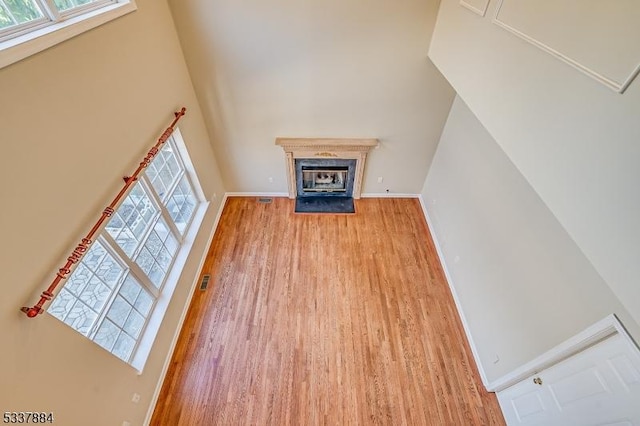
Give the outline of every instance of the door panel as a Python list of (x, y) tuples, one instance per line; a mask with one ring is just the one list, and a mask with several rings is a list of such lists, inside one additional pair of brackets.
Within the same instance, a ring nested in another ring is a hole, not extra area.
[(533, 419), (545, 417), (546, 415), (546, 407), (542, 400), (539, 389), (535, 389), (535, 390), (513, 398), (511, 402), (516, 415), (520, 422), (528, 422)]
[(554, 383), (549, 384), (549, 389), (559, 409), (562, 410), (584, 398), (594, 397), (600, 394), (610, 393), (609, 389), (596, 368), (592, 367), (585, 370), (579, 371), (566, 377), (561, 378)]
[(498, 397), (508, 425), (543, 425), (547, 426), (562, 425), (593, 425), (640, 426), (640, 357), (636, 348), (632, 347), (628, 341), (618, 333), (558, 363), (534, 376), (498, 393)]

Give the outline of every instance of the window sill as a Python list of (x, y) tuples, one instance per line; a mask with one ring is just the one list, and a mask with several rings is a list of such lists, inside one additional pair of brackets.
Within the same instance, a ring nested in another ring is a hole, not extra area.
[(79, 15), (60, 22), (54, 23), (45, 27), (8, 40), (0, 42), (0, 69), (19, 61), (69, 39), (136, 10), (135, 0), (127, 0)]

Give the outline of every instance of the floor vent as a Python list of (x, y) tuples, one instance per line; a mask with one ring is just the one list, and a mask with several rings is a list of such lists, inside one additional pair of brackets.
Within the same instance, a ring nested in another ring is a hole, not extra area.
[(258, 202), (261, 203), (266, 203), (264, 204), (272, 203), (273, 199), (271, 198), (264, 197), (262, 198), (258, 198)]
[(207, 289), (208, 283), (210, 279), (210, 275), (208, 274), (207, 274), (203, 276), (200, 286), (200, 290), (203, 291)]

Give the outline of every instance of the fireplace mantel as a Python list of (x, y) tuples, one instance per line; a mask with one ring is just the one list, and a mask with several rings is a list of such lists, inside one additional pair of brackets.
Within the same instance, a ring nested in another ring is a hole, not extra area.
[(366, 158), (371, 149), (378, 146), (378, 139), (312, 138), (276, 138), (276, 145), (281, 146), (284, 150), (287, 158), (288, 180), (288, 186), (289, 198), (296, 198), (295, 158), (322, 158), (353, 159), (357, 160), (355, 174), (353, 192), (353, 198), (357, 199), (360, 198)]

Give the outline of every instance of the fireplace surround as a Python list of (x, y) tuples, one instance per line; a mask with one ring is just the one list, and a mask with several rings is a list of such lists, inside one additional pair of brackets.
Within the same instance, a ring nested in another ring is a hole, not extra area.
[(364, 174), (364, 169), (367, 156), (371, 149), (378, 146), (378, 139), (365, 139), (289, 138), (276, 138), (276, 144), (282, 147), (286, 155), (289, 198), (313, 196), (344, 197), (360, 198)]

